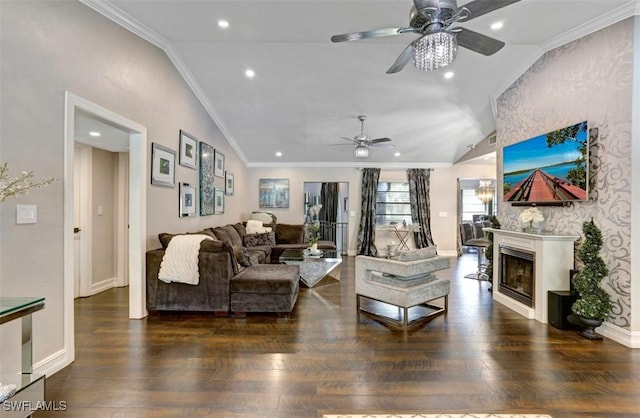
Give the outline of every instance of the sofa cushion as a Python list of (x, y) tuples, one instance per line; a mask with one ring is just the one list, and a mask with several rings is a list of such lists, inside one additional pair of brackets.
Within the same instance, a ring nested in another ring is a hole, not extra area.
[(235, 228), (239, 235), (241, 239), (243, 239), (247, 232), (246, 231), (246, 227), (242, 224), (244, 223), (237, 223), (232, 225)]
[(267, 232), (260, 234), (248, 234), (243, 237), (243, 242), (246, 247), (267, 246), (272, 246), (276, 245), (275, 232)]
[[(248, 257), (251, 264), (252, 265), (264, 264), (267, 257), (264, 251), (253, 249), (247, 249)], [(260, 248), (258, 247), (253, 247), (256, 248)]]
[(431, 246), (415, 250), (405, 251), (399, 252), (396, 256), (392, 258), (393, 260), (404, 261), (412, 261), (431, 258), (437, 256), (437, 246)]
[(242, 293), (275, 294), (290, 294), (297, 290), (299, 278), (299, 266), (295, 265), (283, 265), (261, 264), (244, 269), (242, 272), (231, 279), (231, 292)]
[(289, 224), (278, 224), (275, 232), (276, 242), (278, 244), (300, 244), (304, 243), (304, 232), (305, 228), (304, 224), (299, 224), (295, 225)]
[(235, 228), (231, 225), (225, 225), (227, 226), (217, 227), (213, 229), (214, 234), (221, 240), (227, 242), (233, 246), (242, 246), (242, 241), (238, 233)]

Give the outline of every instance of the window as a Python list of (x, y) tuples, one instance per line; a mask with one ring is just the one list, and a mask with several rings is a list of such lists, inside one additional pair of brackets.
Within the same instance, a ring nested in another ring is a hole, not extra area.
[(409, 187), (409, 183), (391, 182), (378, 182), (376, 202), (377, 200), (376, 220), (376, 224), (381, 225), (387, 225), (393, 223), (401, 223), (405, 220), (407, 224), (412, 224), (411, 217)]
[(483, 215), (487, 214), (486, 206), (478, 197), (475, 190), (471, 189), (462, 189), (462, 221), (473, 221), (473, 215)]

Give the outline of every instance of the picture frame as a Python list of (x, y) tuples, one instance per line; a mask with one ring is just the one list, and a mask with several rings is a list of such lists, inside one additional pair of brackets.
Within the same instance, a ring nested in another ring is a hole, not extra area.
[(197, 156), (198, 140), (183, 130), (180, 130), (179, 151), (179, 164), (186, 167), (193, 169), (197, 169)]
[(152, 143), (152, 153), (151, 176), (151, 184), (154, 185), (166, 187), (175, 187), (175, 168), (176, 152), (168, 148), (156, 143)]
[(225, 158), (224, 154), (216, 150), (215, 153), (215, 167), (214, 174), (215, 176), (224, 178), (225, 176)]
[(214, 192), (214, 178), (215, 149), (210, 145), (201, 141), (199, 144), (199, 155), (200, 163), (199, 182), (200, 190), (199, 211), (201, 216), (212, 215), (215, 213), (214, 203), (215, 199)]
[(234, 195), (234, 175), (231, 173), (227, 171), (226, 173), (225, 171), (225, 195), (230, 196)]
[(259, 179), (259, 208), (289, 208), (289, 179)]
[(179, 183), (179, 217), (183, 217), (196, 216), (196, 196), (197, 190), (196, 186), (188, 183)]
[(224, 209), (225, 191), (223, 188), (215, 188), (214, 197), (215, 195), (214, 201), (215, 199), (215, 214), (222, 214), (224, 213)]

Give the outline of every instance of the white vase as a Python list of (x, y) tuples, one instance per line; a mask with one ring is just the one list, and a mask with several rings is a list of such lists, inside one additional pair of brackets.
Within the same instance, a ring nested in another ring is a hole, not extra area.
[(310, 249), (311, 253), (317, 253), (318, 251), (318, 245), (319, 244), (315, 243), (311, 245)]

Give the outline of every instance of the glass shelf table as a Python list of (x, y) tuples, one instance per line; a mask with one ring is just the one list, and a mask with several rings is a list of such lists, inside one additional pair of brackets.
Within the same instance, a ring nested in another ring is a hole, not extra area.
[(9, 405), (15, 405), (17, 409), (3, 408), (0, 412), (0, 417), (30, 417), (32, 412), (31, 408), (35, 407), (38, 402), (44, 402), (44, 395), (45, 375), (32, 374), (32, 314), (44, 308), (46, 298), (40, 297), (0, 297), (0, 325), (20, 318), (22, 323), (21, 342), (21, 373), (12, 375), (6, 374), (0, 375), (0, 382), (4, 385), (12, 384), (16, 386), (15, 394), (10, 399)]

